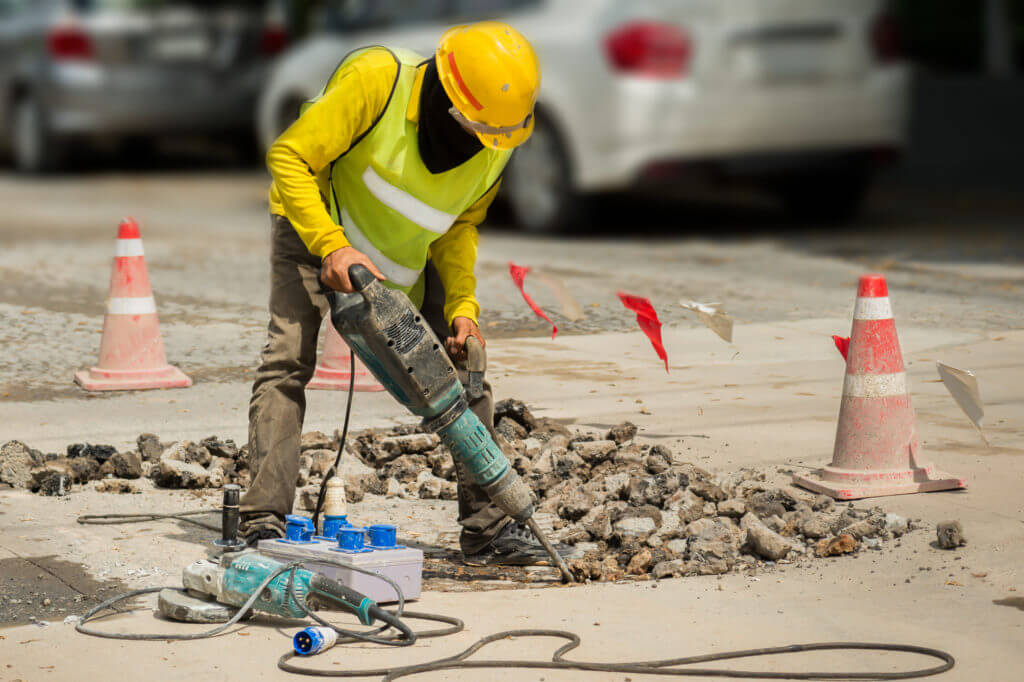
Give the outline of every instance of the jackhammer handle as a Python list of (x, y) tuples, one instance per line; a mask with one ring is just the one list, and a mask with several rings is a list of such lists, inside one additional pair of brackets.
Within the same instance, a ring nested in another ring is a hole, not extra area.
[(470, 335), (466, 339), (465, 343), (467, 355), (467, 367), (469, 372), (477, 372), (484, 373), (486, 370), (486, 350), (479, 340), (474, 336)]
[(465, 342), (465, 348), (467, 356), (468, 385), (467, 390), (470, 398), (475, 399), (483, 395), (483, 379), (486, 369), (486, 351), (480, 341), (474, 336), (468, 336)]
[(356, 292), (361, 292), (374, 282), (378, 281), (376, 277), (363, 265), (359, 264), (354, 264), (348, 269), (349, 278), (353, 288)]

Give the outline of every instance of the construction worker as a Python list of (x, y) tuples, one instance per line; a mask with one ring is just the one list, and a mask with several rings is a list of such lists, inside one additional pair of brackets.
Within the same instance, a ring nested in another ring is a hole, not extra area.
[[(319, 327), (329, 308), (322, 286), (351, 294), (348, 268), (362, 263), (386, 285), (406, 292), (444, 343), (466, 382), (464, 341), (471, 335), (484, 342), (477, 322), (480, 315), (474, 271), (478, 240), (477, 225), (483, 221), (513, 149), (529, 138), (533, 128), (533, 109), (540, 85), (539, 62), (529, 42), (512, 27), (495, 21), (451, 28), (442, 37), (434, 57), (426, 59), (407, 50), (369, 46), (346, 56), (322, 92), (270, 148), (266, 160), (273, 179), (270, 195), (272, 234), (270, 324), (250, 403), (249, 456), (255, 478), (241, 502), (242, 532), (250, 541), (284, 536), (284, 515), (291, 512), (297, 483), (305, 386), (314, 372)], [(506, 517), (480, 489), (459, 475), (459, 513), (461, 545), (467, 564), (533, 564), (548, 557), (530, 530)], [(493, 398), (489, 384), (470, 407), (493, 434)]]

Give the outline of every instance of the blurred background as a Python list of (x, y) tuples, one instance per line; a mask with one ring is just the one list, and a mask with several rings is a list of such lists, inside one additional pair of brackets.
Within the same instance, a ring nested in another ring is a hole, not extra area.
[(1024, 173), (1019, 162), (1024, 114), (1024, 0), (565, 0), (38, 0), (0, 0), (0, 145), (6, 166), (17, 176), (106, 172), (261, 168), (264, 150), (318, 91), (346, 52), (366, 44), (397, 44), (429, 54), (445, 26), (486, 18), (501, 18), (521, 28), (541, 54), (544, 81), (536, 132), (506, 174), (503, 196), (508, 222), (534, 232), (561, 231), (593, 213), (594, 200), (636, 191), (656, 200), (689, 194), (725, 198), (739, 189), (772, 200), (793, 219), (842, 223), (858, 216), (876, 183), (1000, 190), (1024, 188)]
[(402, 45), (429, 56), (446, 26), (487, 18), (503, 18), (528, 36), (542, 60), (543, 80), (534, 135), (514, 156), (482, 237), (476, 275), (488, 337), (550, 333), (524, 304), (508, 277), (508, 260), (556, 275), (586, 308), (585, 319), (567, 319), (542, 286), (530, 287), (566, 334), (636, 328), (614, 295), (618, 289), (652, 298), (665, 325), (698, 324), (677, 303), (680, 298), (723, 302), (739, 322), (831, 317), (847, 320), (856, 273), (880, 269), (901, 292), (900, 320), (923, 325), (999, 330), (1020, 326), (1024, 260), (1024, 0), (262, 0), (0, 0), (0, 348), (0, 396), (33, 400), (55, 396), (80, 397), (69, 376), (96, 356), (116, 222), (127, 214), (140, 222), (169, 358), (201, 381), (247, 381), (265, 336), (269, 241), (265, 150), (351, 50), (370, 44)]

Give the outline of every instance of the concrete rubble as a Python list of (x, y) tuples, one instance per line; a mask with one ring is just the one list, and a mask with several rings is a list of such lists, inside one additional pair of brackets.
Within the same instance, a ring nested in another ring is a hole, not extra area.
[[(743, 469), (718, 476), (680, 458), (666, 445), (639, 442), (636, 426), (627, 421), (602, 433), (572, 432), (559, 422), (536, 418), (520, 400), (503, 400), (496, 405), (495, 416), (504, 451), (536, 496), (538, 512), (552, 518), (553, 538), (576, 546), (585, 553), (570, 566), (579, 579), (595, 581), (717, 574), (740, 571), (752, 574), (781, 562), (802, 562), (854, 553), (864, 548), (881, 549), (882, 543), (914, 530), (912, 521), (877, 508), (865, 509), (783, 485), (772, 485), (765, 471)], [(149, 477), (158, 488), (211, 489), (233, 482), (247, 487), (251, 478), (247, 447), (212, 436), (199, 441), (161, 442), (155, 434), (140, 434), (134, 450), (120, 451), (109, 445), (73, 444), (64, 455), (42, 454), (15, 440), (0, 447), (0, 481), (46, 495), (65, 495), (96, 480), (97, 491), (120, 494), (140, 492), (131, 480)], [(450, 454), (435, 434), (424, 433), (419, 425), (404, 425), (384, 431), (370, 430), (351, 434), (338, 466), (349, 502), (357, 503), (369, 495), (416, 500), (457, 500), (457, 475)], [(340, 433), (308, 432), (301, 437), (297, 507), (310, 512), (315, 506), (321, 482), (334, 466)], [(938, 533), (940, 546), (962, 545), (962, 528), (940, 523)]]

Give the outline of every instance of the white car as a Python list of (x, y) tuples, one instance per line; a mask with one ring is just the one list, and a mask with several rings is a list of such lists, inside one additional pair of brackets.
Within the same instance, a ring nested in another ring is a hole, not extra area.
[(908, 66), (899, 59), (898, 35), (882, 0), (435, 0), (335, 0), (317, 20), (323, 31), (300, 43), (278, 62), (261, 96), (258, 115), (259, 136), (266, 146), (295, 118), (299, 105), (317, 94), (345, 54), (358, 47), (375, 44), (402, 46), (429, 56), (446, 26), (487, 18), (506, 20), (529, 38), (541, 58), (542, 82), (534, 134), (515, 154), (503, 180), (503, 195), (521, 226), (536, 231), (556, 229), (576, 218), (587, 194), (633, 189), (649, 183), (677, 183), (694, 176), (752, 181), (776, 194), (794, 212), (818, 218), (849, 218), (858, 211), (876, 167), (895, 158), (905, 142), (909, 84)]

